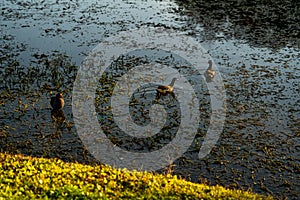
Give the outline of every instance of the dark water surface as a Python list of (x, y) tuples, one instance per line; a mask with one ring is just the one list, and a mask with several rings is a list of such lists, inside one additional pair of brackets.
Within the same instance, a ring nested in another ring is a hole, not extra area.
[[(28, 155), (59, 158), (68, 161), (75, 161), (92, 164), (96, 162), (92, 155), (86, 150), (76, 132), (72, 117), (72, 87), (80, 64), (88, 53), (105, 38), (122, 31), (145, 26), (175, 29), (196, 39), (210, 54), (221, 72), (226, 90), (227, 113), (224, 129), (218, 142), (209, 155), (202, 160), (198, 160), (198, 153), (206, 131), (205, 122), (210, 115), (209, 104), (209, 96), (205, 95), (207, 88), (203, 87), (201, 104), (204, 124), (199, 126), (203, 134), (198, 134), (189, 150), (168, 169), (163, 169), (159, 172), (170, 171), (194, 182), (206, 182), (213, 185), (217, 184), (232, 188), (249, 189), (259, 193), (294, 199), (300, 196), (300, 77), (299, 50), (299, 28), (298, 19), (299, 6), (296, 2), (288, 1), (283, 5), (275, 1), (274, 6), (268, 6), (259, 0), (257, 4), (240, 1), (193, 1), (194, 3), (187, 1), (99, 1), (95, 0), (85, 1), (35, 1), (5, 0), (0, 3), (1, 7), (1, 21), (0, 96), (0, 152), (21, 153)], [(112, 126), (108, 98), (113, 88), (113, 79), (108, 75), (100, 80), (96, 100), (98, 119), (111, 128), (106, 131), (114, 143), (130, 150), (131, 145), (128, 140), (121, 140), (117, 128)], [(156, 137), (154, 142), (133, 140), (132, 151), (150, 151), (158, 148), (172, 140), (177, 129), (178, 103), (171, 98), (165, 97), (165, 106), (170, 110), (168, 123), (164, 130), (165, 136)], [(138, 124), (145, 124), (149, 123), (147, 110), (154, 99), (156, 85), (144, 85), (141, 90), (151, 91), (144, 95), (137, 89), (130, 108), (133, 117)], [(63, 93), (66, 104), (62, 114), (51, 116), (50, 97), (59, 91)], [(116, 66), (123, 67), (131, 63), (117, 62)], [(201, 81), (195, 77), (193, 81), (201, 86)]]

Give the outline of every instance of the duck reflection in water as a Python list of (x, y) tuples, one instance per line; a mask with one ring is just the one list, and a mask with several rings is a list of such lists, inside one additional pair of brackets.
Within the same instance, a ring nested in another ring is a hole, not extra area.
[(65, 122), (66, 119), (64, 114), (63, 110), (59, 109), (61, 110), (56, 110), (52, 109), (51, 114), (52, 122), (56, 122), (57, 124), (61, 124)]

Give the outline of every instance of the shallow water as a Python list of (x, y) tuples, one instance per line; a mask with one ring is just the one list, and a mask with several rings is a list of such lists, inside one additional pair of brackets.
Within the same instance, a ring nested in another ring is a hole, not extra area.
[[(56, 157), (68, 161), (75, 161), (92, 164), (96, 161), (81, 142), (76, 132), (72, 116), (72, 87), (79, 65), (90, 51), (105, 38), (125, 30), (144, 26), (155, 27), (159, 26), (175, 29), (196, 39), (208, 51), (219, 68), (226, 90), (227, 113), (224, 130), (217, 144), (209, 155), (202, 160), (197, 157), (204, 135), (198, 134), (189, 150), (168, 169), (160, 170), (162, 172), (169, 171), (196, 182), (205, 182), (222, 185), (233, 188), (251, 189), (255, 192), (283, 197), (295, 198), (299, 197), (300, 147), (300, 82), (299, 47), (290, 35), (280, 43), (277, 39), (272, 48), (272, 36), (258, 40), (256, 34), (242, 33), (233, 28), (234, 19), (217, 20), (206, 13), (197, 13), (191, 12), (171, 1), (113, 1), (60, 1), (58, 5), (54, 0), (39, 3), (32, 1), (10, 1), (6, 0), (1, 3), (1, 28), (2, 32), (1, 49), (1, 80), (0, 145), (1, 151), (13, 153), (22, 153), (33, 156)], [(137, 151), (147, 151), (159, 148), (170, 141), (176, 127), (170, 124), (178, 123), (171, 117), (165, 130), (167, 136), (155, 138), (160, 142), (136, 141), (131, 145), (114, 132), (111, 137), (115, 144)], [(155, 94), (150, 92), (145, 95), (136, 91), (136, 97), (140, 103), (133, 106), (130, 111), (140, 110), (131, 116), (141, 124), (149, 123), (147, 109)], [(58, 91), (62, 91), (66, 102), (64, 113), (65, 120), (52, 122), (49, 98)], [(107, 107), (106, 96), (102, 94), (101, 99), (96, 99), (95, 104), (99, 103), (99, 120), (103, 119), (110, 126), (108, 112), (103, 112)], [(171, 98), (167, 97), (171, 111), (178, 105)], [(104, 88), (109, 96), (111, 87), (100, 84), (99, 91)], [(156, 85), (147, 85), (141, 89), (154, 91)], [(204, 94), (202, 104), (209, 106), (209, 102)], [(209, 116), (210, 112), (207, 107), (203, 112), (203, 116)], [(253, 30), (262, 31), (261, 26)], [(232, 37), (234, 30), (239, 33)], [(206, 129), (203, 123), (199, 128)], [(203, 94), (207, 89), (203, 87)]]

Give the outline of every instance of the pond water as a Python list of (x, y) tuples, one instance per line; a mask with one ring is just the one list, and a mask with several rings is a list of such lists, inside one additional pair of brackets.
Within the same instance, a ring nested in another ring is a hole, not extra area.
[[(211, 4), (200, 1), (195, 6), (179, 1), (98, 1), (94, 0), (86, 1), (81, 0), (65, 1), (36, 1), (4, 0), (1, 4), (1, 48), (0, 93), (1, 97), (0, 122), (0, 152), (21, 153), (28, 155), (59, 158), (68, 161), (93, 164), (98, 162), (87, 150), (77, 134), (72, 114), (72, 95), (73, 83), (80, 65), (89, 52), (104, 39), (119, 32), (141, 27), (162, 27), (176, 30), (195, 39), (208, 51), (222, 76), (226, 92), (226, 100), (227, 108), (225, 124), (221, 136), (209, 155), (199, 161), (198, 153), (202, 143), (210, 113), (210, 98), (204, 85), (200, 91), (203, 121), (198, 128), (202, 130), (197, 134), (193, 143), (186, 153), (165, 169), (157, 170), (161, 173), (171, 172), (191, 181), (222, 185), (231, 188), (236, 188), (293, 199), (300, 197), (300, 84), (299, 41), (295, 35), (295, 25), (291, 22), (289, 28), (274, 27), (275, 23), (283, 25), (284, 21), (271, 21), (269, 26), (264, 26), (262, 18), (257, 17), (260, 24), (253, 26), (251, 5), (243, 5), (249, 8), (245, 18), (237, 19), (240, 6), (229, 8), (226, 2), (210, 2)], [(163, 134), (149, 140), (129, 138), (125, 138), (111, 121), (112, 117), (109, 111), (109, 100), (115, 79), (107, 75), (100, 80), (96, 93), (95, 104), (97, 108), (98, 120), (108, 127), (106, 133), (114, 144), (133, 151), (150, 151), (158, 149), (172, 140), (179, 126), (177, 116), (181, 116), (178, 103), (171, 96), (163, 97), (163, 103), (169, 115)], [(155, 98), (157, 85), (149, 84), (136, 90), (129, 109), (135, 122), (146, 126), (149, 122), (149, 109)], [(62, 91), (66, 104), (62, 113), (51, 113), (50, 97)], [(116, 66), (130, 66), (142, 62), (128, 57), (123, 63), (116, 61)], [(201, 85), (202, 79), (191, 78), (197, 85)], [(270, 16), (274, 13), (275, 20), (277, 9), (269, 10)], [(234, 17), (223, 12), (234, 11)], [(296, 20), (289, 17), (293, 14), (285, 16), (288, 21)], [(141, 93), (139, 89), (154, 92)]]

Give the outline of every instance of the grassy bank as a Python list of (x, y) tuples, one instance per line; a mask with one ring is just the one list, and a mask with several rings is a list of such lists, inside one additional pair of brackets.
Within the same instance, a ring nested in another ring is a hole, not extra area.
[(186, 181), (170, 175), (155, 175), (151, 173), (146, 173), (124, 170), (118, 170), (111, 167), (102, 165), (92, 166), (75, 163), (67, 163), (57, 159), (49, 159), (29, 157), (20, 155), (13, 155), (4, 153), (0, 153), (0, 199), (35, 199), (40, 198), (49, 199), (118, 199), (122, 198), (129, 199), (221, 199), (271, 199), (273, 198), (236, 190), (231, 190), (218, 186), (209, 186), (202, 184), (197, 184)]

